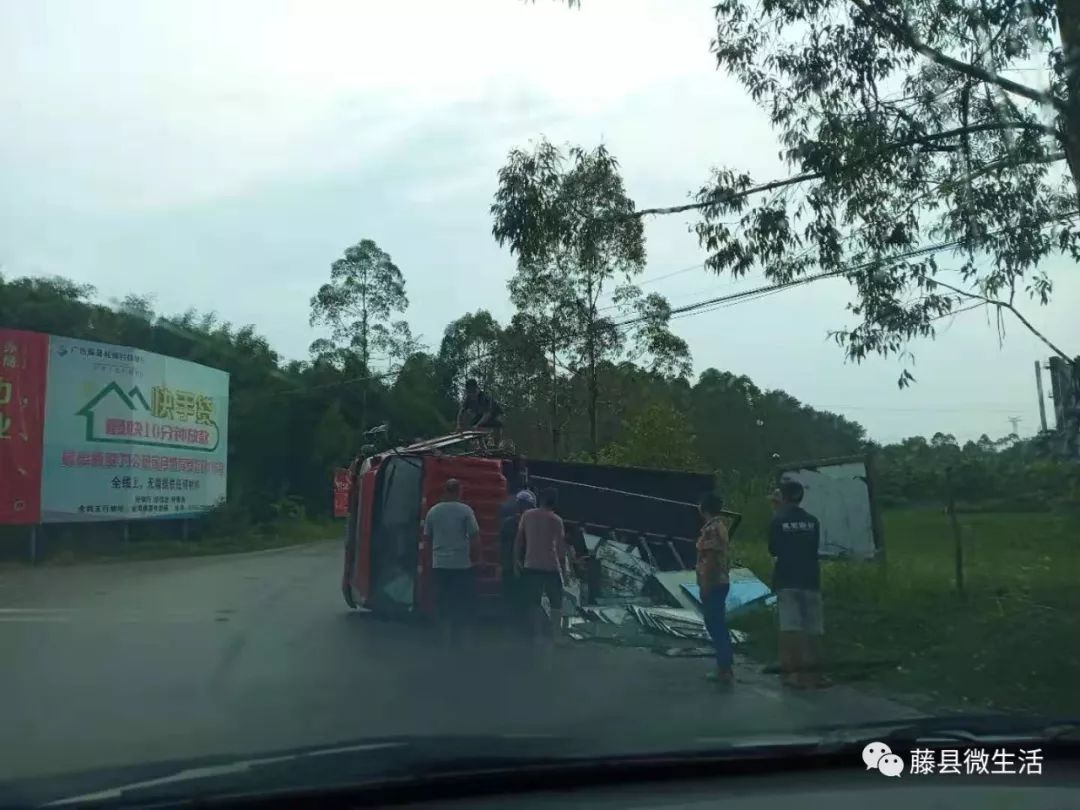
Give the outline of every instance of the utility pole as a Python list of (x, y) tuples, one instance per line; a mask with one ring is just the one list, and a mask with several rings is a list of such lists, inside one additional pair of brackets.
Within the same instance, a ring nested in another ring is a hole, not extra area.
[(1010, 417), (1006, 420), (1011, 423), (1012, 429), (1012, 434), (1018, 436), (1018, 426), (1023, 417), (1015, 416), (1014, 417)]
[(954, 562), (955, 584), (958, 593), (963, 599), (965, 595), (964, 574), (964, 552), (962, 531), (957, 519), (951, 467), (947, 467), (945, 471), (947, 510), (954, 537)]
[(1042, 366), (1041, 361), (1036, 360), (1034, 364), (1038, 402), (1041, 432), (1045, 433), (1047, 430), (1047, 422), (1043, 388), (1041, 372), (1042, 372)]

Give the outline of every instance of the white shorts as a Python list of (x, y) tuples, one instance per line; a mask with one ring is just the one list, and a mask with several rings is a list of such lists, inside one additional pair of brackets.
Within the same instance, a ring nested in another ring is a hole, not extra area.
[(823, 605), (820, 591), (800, 589), (782, 589), (777, 592), (778, 603), (779, 628), (781, 632), (802, 632), (814, 635), (822, 635), (824, 631), (823, 622)]

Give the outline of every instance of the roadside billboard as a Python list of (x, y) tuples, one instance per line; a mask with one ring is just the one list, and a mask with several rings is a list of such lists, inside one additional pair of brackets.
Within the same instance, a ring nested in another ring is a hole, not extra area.
[[(28, 364), (19, 385), (32, 402), (35, 390), (44, 393), (36, 424), (32, 407), (23, 408), (23, 424), (29, 426), (20, 464), (18, 454), (0, 447), (0, 475), (6, 484), (13, 471), (25, 469), (27, 481), (36, 481), (37, 509), (23, 509), (24, 519), (8, 521), (2, 511), (10, 508), (7, 496), (0, 508), (0, 522), (72, 522), (197, 516), (225, 498), (227, 464), (228, 374), (216, 369), (138, 349), (60, 337), (19, 333), (32, 336), (21, 344)], [(37, 478), (25, 458), (36, 446)], [(6, 347), (11, 333), (0, 331), (0, 348)]]
[(42, 470), (42, 445), (48, 354), (48, 335), (14, 330), (0, 330), (0, 523), (34, 524), (40, 521), (40, 489)]
[(874, 497), (872, 463), (868, 457), (858, 456), (785, 464), (780, 468), (780, 480), (795, 480), (802, 484), (805, 494), (800, 505), (819, 520), (820, 530), (819, 556), (871, 559), (878, 555), (882, 545), (880, 522)]

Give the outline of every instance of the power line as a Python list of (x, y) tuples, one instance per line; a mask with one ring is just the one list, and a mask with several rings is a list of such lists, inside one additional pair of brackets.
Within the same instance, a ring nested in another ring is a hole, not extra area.
[[(738, 285), (744, 279), (733, 279), (723, 283), (715, 283), (703, 288), (699, 287), (691, 291), (679, 292), (674, 298), (664, 295), (666, 300), (683, 300), (709, 292), (713, 292), (722, 289), (729, 289)], [(648, 282), (643, 282), (637, 286), (644, 286), (648, 283), (652, 283), (678, 274), (704, 268), (706, 263), (702, 262), (690, 268), (660, 277)], [(616, 309), (624, 309), (627, 305), (611, 303), (597, 308), (597, 312), (604, 312)]]
[[(672, 309), (670, 314), (674, 316), (697, 311), (713, 305), (749, 299), (753, 300), (766, 294), (830, 278), (846, 275), (875, 267), (891, 264), (909, 258), (954, 247), (960, 244), (963, 240), (954, 240), (912, 250), (883, 260), (802, 277), (784, 282), (780, 282), (705, 300)], [(647, 319), (643, 316), (615, 324), (619, 327), (633, 325)]]
[[(830, 278), (847, 275), (874, 268), (887, 266), (903, 260), (963, 246), (965, 239), (954, 239), (910, 250), (881, 260), (868, 262), (842, 269), (820, 273), (713, 298), (671, 309), (671, 317), (690, 313), (696, 314), (713, 310), (713, 305), (755, 300), (768, 294)], [(635, 325), (647, 319), (644, 315), (615, 324), (617, 328)], [(1075, 216), (1080, 210), (1046, 220), (1043, 225)], [(988, 236), (999, 235), (1011, 229), (1003, 228), (986, 234)]]
[(699, 269), (703, 269), (705, 264), (703, 261), (696, 264), (655, 277), (647, 277), (639, 282), (637, 286), (645, 286), (679, 275)]
[[(641, 287), (647, 286), (685, 273), (704, 268), (705, 262), (698, 262), (696, 264), (673, 271), (657, 276), (647, 276), (639, 281), (635, 281), (636, 286)], [(597, 312), (607, 311), (621, 307), (621, 305), (612, 303), (597, 308)]]
[[(784, 291), (795, 284), (785, 286), (779, 286), (758, 292), (750, 291), (745, 297), (741, 297), (734, 300), (719, 302), (702, 308), (676, 314), (672, 316), (670, 320), (678, 320), (702, 314), (706, 314), (721, 309), (761, 300)], [(810, 283), (809, 278), (803, 283)]]
[[(824, 178), (826, 173), (821, 171), (803, 173), (770, 181), (754, 186), (749, 186), (739, 190), (729, 189), (717, 190), (711, 194), (708, 200), (672, 206), (638, 209), (622, 216), (641, 218), (654, 215), (667, 215), (702, 209), (721, 204), (728, 203), (754, 195)], [(908, 139), (889, 145), (872, 153), (861, 160), (850, 164), (845, 168), (852, 168), (862, 163), (900, 147), (917, 145), (925, 141), (925, 136)], [(996, 125), (988, 124), (972, 126), (935, 134), (937, 139), (943, 136), (955, 136), (968, 132), (986, 131), (994, 129)], [(1010, 81), (1001, 77), (1002, 81)]]
[[(748, 290), (717, 297), (671, 309), (670, 314), (673, 317), (689, 313), (694, 313), (712, 305), (740, 301), (759, 297), (763, 293), (777, 292), (781, 290), (848, 273), (854, 270), (846, 270), (831, 271), (790, 281), (767, 285)], [(615, 324), (616, 328), (623, 328), (648, 320), (644, 315)]]
[(988, 407), (975, 405), (971, 406), (947, 406), (892, 407), (839, 405), (819, 405), (812, 406), (819, 410), (871, 411), (908, 413), (912, 412), (969, 413), (997, 414), (1008, 413), (1016, 413), (1017, 407), (1008, 408)]

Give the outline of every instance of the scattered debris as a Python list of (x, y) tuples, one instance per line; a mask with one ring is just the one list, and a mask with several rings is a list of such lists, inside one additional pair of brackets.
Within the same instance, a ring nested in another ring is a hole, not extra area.
[(582, 606), (580, 610), (583, 617), (590, 620), (608, 624), (613, 624), (617, 625), (625, 622), (629, 614), (629, 610), (625, 607), (621, 607), (611, 606), (607, 607), (597, 606)]
[[(671, 646), (653, 650), (664, 657), (677, 658), (711, 658), (715, 656), (715, 650), (710, 646), (695, 645), (691, 646)], [(733, 644), (738, 645), (745, 643), (746, 635), (743, 631), (730, 630), (731, 637)]]
[[(585, 544), (599, 568), (597, 593), (588, 593), (590, 604), (581, 604), (581, 590), (569, 582), (565, 591), (577, 615), (568, 620), (568, 636), (579, 641), (596, 641), (649, 649), (666, 657), (708, 657), (714, 654), (712, 648), (702, 643), (710, 641), (701, 612), (701, 600), (694, 570), (659, 570), (638, 547), (619, 539), (585, 533)], [(773, 603), (775, 598), (768, 586), (746, 568), (735, 568), (730, 573), (731, 585), (727, 601), (728, 616), (753, 606)], [(741, 644), (747, 640), (744, 632), (731, 630), (732, 643)], [(673, 639), (683, 643), (673, 644)]]
[(605, 595), (633, 598), (641, 594), (646, 580), (655, 572), (655, 568), (642, 558), (636, 549), (632, 551), (620, 543), (604, 540), (595, 546), (593, 553), (600, 567), (600, 592)]
[[(733, 568), (729, 573), (730, 588), (726, 603), (726, 612), (729, 617), (759, 602), (769, 605), (775, 603), (776, 598), (768, 586), (753, 574), (748, 568)], [(680, 587), (692, 601), (695, 607), (700, 607), (701, 602), (700, 591), (696, 582), (683, 583)]]
[(677, 638), (700, 640), (709, 640), (702, 616), (696, 611), (672, 608), (629, 605), (628, 610), (638, 623), (647, 628)]
[(676, 658), (707, 658), (712, 657), (716, 654), (712, 647), (704, 646), (685, 646), (683, 647), (668, 647), (654, 650), (659, 654), (665, 657)]
[(580, 608), (582, 601), (582, 583), (578, 580), (572, 578), (564, 582), (563, 590), (564, 594), (564, 603), (568, 601), (575, 608)]
[(658, 603), (695, 611), (700, 611), (700, 600), (696, 600), (684, 589), (688, 585), (692, 585), (696, 590), (696, 573), (693, 569), (679, 571), (658, 571), (646, 580), (643, 587), (642, 594), (651, 598)]
[(603, 540), (601, 536), (593, 534), (584, 531), (582, 534), (587, 549), (591, 554)]

